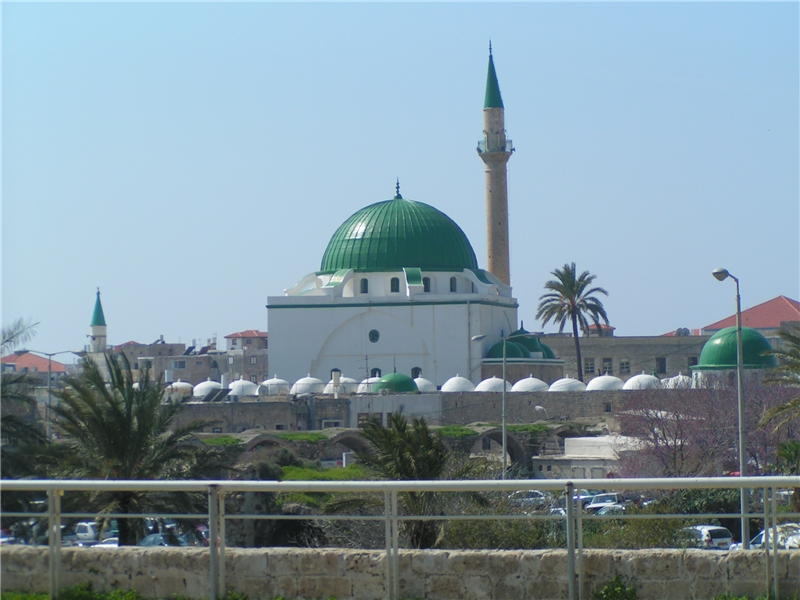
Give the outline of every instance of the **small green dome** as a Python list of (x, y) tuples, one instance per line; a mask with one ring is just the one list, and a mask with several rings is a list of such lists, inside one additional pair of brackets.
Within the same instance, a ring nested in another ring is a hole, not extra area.
[(466, 268), (478, 269), (477, 259), (469, 240), (457, 224), (445, 214), (433, 207), (423, 203), (404, 199), (398, 194), (394, 199), (376, 203), (360, 210), (347, 219), (334, 233), (326, 249), (321, 262), (320, 272), (328, 273), (343, 269), (354, 269), (358, 271), (398, 271), (409, 266), (430, 271), (460, 271)]
[(548, 346), (543, 343), (539, 342), (543, 352), (543, 358), (548, 359), (556, 359), (556, 356), (553, 350)]
[(418, 393), (419, 391), (415, 381), (410, 377), (401, 373), (391, 373), (381, 377), (374, 385), (373, 390), (376, 392), (385, 389), (392, 393), (408, 393), (406, 392)]
[(521, 326), (519, 329), (511, 333), (509, 340), (526, 348), (530, 353), (539, 352), (544, 353), (540, 342), (537, 337), (530, 337), (530, 332), (526, 330)]
[[(736, 327), (728, 327), (717, 332), (708, 340), (702, 349), (698, 364), (691, 369), (695, 370), (720, 370), (735, 369), (737, 364), (737, 333)], [(743, 363), (744, 368), (755, 369), (772, 368), (778, 365), (775, 357), (763, 354), (773, 350), (768, 340), (757, 330), (747, 327), (742, 327)]]
[[(506, 341), (506, 359), (517, 358), (531, 358), (530, 353), (526, 347), (514, 341)], [(502, 359), (503, 355), (503, 342), (501, 341), (493, 345), (488, 352), (486, 358)]]

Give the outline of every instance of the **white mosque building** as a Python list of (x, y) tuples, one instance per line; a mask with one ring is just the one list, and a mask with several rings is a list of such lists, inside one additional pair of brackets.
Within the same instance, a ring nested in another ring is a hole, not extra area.
[(332, 235), (317, 271), (308, 274), (281, 296), (268, 298), (268, 327), (270, 343), (270, 371), (291, 382), (308, 375), (328, 382), (334, 369), (357, 380), (397, 372), (416, 378), (421, 376), (439, 386), (455, 375), (480, 383), (482, 360), (502, 338), (517, 330), (517, 303), (510, 286), (506, 163), (514, 150), (504, 128), (504, 108), (490, 50), (484, 111), (484, 135), (477, 149), (485, 165), (486, 179), (488, 251), (487, 269), (480, 268), (470, 241), (453, 219), (428, 204), (403, 198), (398, 184), (394, 198), (366, 206), (345, 220)]

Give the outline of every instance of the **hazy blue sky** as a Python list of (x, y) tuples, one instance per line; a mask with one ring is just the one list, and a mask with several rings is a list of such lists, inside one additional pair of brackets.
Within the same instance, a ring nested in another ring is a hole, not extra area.
[(101, 287), (110, 343), (193, 340), (267, 326), (266, 301), (315, 269), (335, 228), (360, 207), (392, 197), (397, 176), (404, 197), (432, 204), (452, 217), (470, 237), (481, 265), (485, 265), (484, 166), (474, 150), (482, 132), (482, 107), (490, 37), (505, 106), (507, 130), (517, 149), (509, 164), (512, 283), (527, 330), (542, 329), (533, 316), (551, 270), (573, 260), (610, 292), (605, 304), (618, 335), (655, 335), (682, 327), (699, 328), (734, 312), (734, 283), (714, 281), (710, 271), (722, 265), (741, 278), (743, 305), (749, 307), (779, 295), (800, 298), (798, 143), (798, 3), (526, 4), (22, 4), (2, 3), (3, 324), (21, 316), (41, 322), (31, 348), (52, 352), (84, 346), (97, 286)]

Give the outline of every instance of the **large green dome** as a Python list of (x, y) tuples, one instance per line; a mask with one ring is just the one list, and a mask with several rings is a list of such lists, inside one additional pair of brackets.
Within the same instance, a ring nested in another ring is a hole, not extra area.
[[(707, 341), (703, 348), (697, 365), (692, 370), (722, 370), (735, 369), (737, 362), (737, 342), (736, 327), (728, 327), (717, 332)], [(757, 330), (747, 327), (742, 327), (743, 364), (744, 368), (755, 369), (772, 368), (777, 365), (776, 357), (764, 354), (773, 350), (768, 340)]]
[(327, 273), (343, 269), (353, 269), (361, 271), (396, 271), (409, 267), (430, 271), (460, 271), (465, 268), (478, 269), (476, 256), (467, 237), (457, 224), (445, 214), (433, 207), (423, 203), (404, 199), (398, 194), (394, 199), (376, 203), (360, 210), (347, 219), (334, 233), (322, 258), (320, 272)]

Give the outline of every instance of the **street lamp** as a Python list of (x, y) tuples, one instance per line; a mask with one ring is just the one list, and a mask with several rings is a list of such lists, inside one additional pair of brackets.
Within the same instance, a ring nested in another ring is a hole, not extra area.
[[(736, 287), (736, 317), (737, 351), (737, 362), (736, 366), (737, 378), (738, 422), (739, 454), (739, 467), (740, 477), (746, 477), (746, 449), (745, 426), (745, 410), (743, 388), (743, 350), (741, 316), (741, 303), (739, 285), (739, 279), (723, 268), (717, 268), (711, 274), (719, 281), (723, 281), (729, 277), (734, 280)], [(740, 490), (741, 524), (742, 545), (744, 549), (749, 549), (749, 538), (748, 499), (746, 491), (743, 486)]]
[(52, 358), (54, 356), (68, 353), (79, 354), (79, 351), (69, 350), (50, 353), (34, 350), (22, 349), (14, 352), (19, 355), (30, 353), (46, 356), (48, 360), (47, 389), (46, 422), (46, 430), (47, 440), (50, 441), (52, 433), (51, 430), (51, 380)]
[[(503, 465), (501, 478), (505, 479), (508, 466), (507, 449), (507, 424), (506, 401), (506, 389), (507, 385), (506, 378), (506, 365), (507, 359), (506, 346), (510, 336), (501, 336), (502, 346), (502, 398), (501, 402), (502, 424), (502, 461)], [(486, 338), (486, 334), (473, 335), (471, 341), (480, 341)]]
[(533, 408), (538, 412), (544, 412), (546, 417), (546, 420), (549, 420), (549, 416), (545, 408), (541, 406), (538, 405)]

